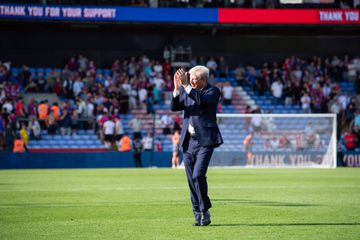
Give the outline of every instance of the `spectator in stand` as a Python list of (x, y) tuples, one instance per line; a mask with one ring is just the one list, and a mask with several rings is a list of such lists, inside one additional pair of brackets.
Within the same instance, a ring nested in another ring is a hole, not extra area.
[(333, 100), (330, 106), (330, 112), (332, 113), (336, 113), (334, 114), (339, 115), (341, 112), (341, 106), (338, 99), (337, 99), (336, 95), (335, 95)]
[(14, 107), (11, 99), (10, 98), (6, 98), (6, 99), (2, 106), (2, 111), (3, 111), (9, 114), (11, 112), (14, 110)]
[(153, 149), (153, 137), (151, 133), (149, 132), (148, 131), (146, 138), (145, 136), (142, 140), (142, 143), (144, 147), (144, 150), (147, 151), (152, 151)]
[(38, 107), (34, 98), (33, 97), (27, 107), (27, 115), (30, 116), (37, 116), (37, 111)]
[(343, 137), (346, 150), (352, 151), (353, 149), (354, 151), (357, 145), (357, 141), (358, 141), (356, 134), (354, 133), (352, 128), (350, 127), (348, 131), (348, 132), (345, 133)]
[(21, 138), (26, 146), (27, 144), (28, 146), (29, 141), (29, 137), (25, 123), (21, 123), (21, 127), (20, 134)]
[(60, 131), (62, 136), (68, 135), (69, 136), (71, 135), (72, 119), (71, 112), (69, 112), (69, 111), (65, 104), (64, 104), (65, 106), (63, 107), (62, 114), (59, 120)]
[(153, 67), (154, 71), (157, 76), (162, 76), (163, 68), (159, 61), (155, 61), (155, 63)]
[(160, 120), (163, 125), (163, 134), (167, 135), (171, 134), (171, 126), (173, 125), (173, 121), (172, 117), (167, 114), (164, 114), (162, 115)]
[(261, 70), (260, 71), (260, 77), (262, 84), (268, 87), (271, 85), (270, 80), (271, 74), (271, 70), (270, 72), (269, 66), (267, 62), (266, 62), (262, 64), (264, 65), (263, 66)]
[(166, 76), (171, 74), (171, 66), (170, 61), (169, 59), (165, 59), (164, 63), (162, 65), (162, 70), (163, 76)]
[(16, 103), (15, 108), (15, 113), (16, 117), (21, 118), (21, 117), (25, 117), (24, 105), (21, 97), (19, 97)]
[(36, 82), (33, 78), (33, 75), (30, 75), (29, 80), (25, 83), (27, 84), (23, 86), (25, 86), (24, 92), (38, 92), (38, 86)]
[(30, 81), (31, 76), (32, 78), (32, 73), (30, 71), (28, 66), (27, 65), (23, 65), (19, 74), (18, 78), (19, 80), (23, 86), (27, 86)]
[(41, 123), (42, 128), (45, 128), (45, 120), (47, 119), (49, 110), (49, 107), (47, 102), (49, 101), (45, 100), (43, 101), (41, 101), (39, 106), (38, 107), (38, 118), (40, 121), (40, 125)]
[(105, 145), (108, 149), (112, 149), (112, 144), (115, 132), (115, 124), (113, 120), (111, 115), (108, 115), (108, 117), (107, 121), (104, 122), (103, 129), (104, 134), (105, 138)]
[(223, 56), (222, 55), (219, 59), (219, 65), (218, 63), (219, 69), (219, 76), (223, 78), (227, 78), (228, 76), (228, 72), (229, 70), (228, 65)]
[(53, 111), (50, 111), (50, 113), (47, 117), (45, 121), (49, 136), (50, 135), (54, 135), (56, 134), (57, 126), (57, 121)]
[(41, 136), (41, 128), (39, 123), (36, 119), (35, 116), (31, 116), (28, 125), (27, 129), (30, 134), (30, 139), (39, 140), (40, 140)]
[(116, 117), (115, 120), (115, 136), (116, 146), (120, 146), (119, 145), (121, 139), (124, 134), (124, 129), (122, 119), (120, 117)]
[(52, 111), (57, 122), (60, 118), (60, 108), (58, 107), (58, 103), (56, 102), (50, 107), (50, 111)]
[(70, 77), (64, 78), (63, 84), (62, 88), (63, 86), (63, 90), (64, 96), (65, 98), (70, 99), (74, 97), (74, 78), (76, 77), (72, 76), (68, 76)]
[(355, 113), (357, 108), (356, 99), (355, 97), (352, 97), (350, 102), (347, 106), (345, 112), (346, 123), (350, 123), (353, 118), (355, 117)]
[(234, 72), (236, 83), (237, 81), (238, 86), (245, 86), (245, 74), (246, 72), (244, 68), (240, 65), (238, 66), (237, 66)]
[(280, 79), (278, 79), (272, 83), (271, 87), (271, 91), (273, 96), (275, 100), (276, 105), (277, 104), (281, 103), (281, 101), (283, 93), (283, 85)]
[(42, 72), (39, 72), (37, 78), (37, 82), (38, 90), (39, 92), (43, 92), (47, 91), (47, 82), (45, 78), (44, 77)]
[(207, 60), (206, 67), (210, 70), (210, 74), (212, 74), (216, 75), (218, 67), (217, 63), (216, 62), (212, 56), (208, 61)]
[(312, 87), (311, 94), (312, 108), (314, 113), (319, 113), (323, 112), (323, 108), (325, 100), (322, 89), (320, 84), (316, 84)]
[(232, 103), (232, 101), (234, 89), (230, 84), (229, 82), (225, 82), (225, 83), (222, 89), (223, 97), (223, 104), (226, 105), (231, 105)]
[(311, 99), (308, 93), (306, 92), (305, 91), (302, 97), (301, 96), (301, 101), (302, 109), (304, 113), (311, 113), (311, 109), (310, 102), (311, 104)]
[(132, 142), (129, 136), (125, 133), (121, 139), (120, 141), (118, 150), (121, 152), (124, 152), (131, 151), (132, 147)]
[(147, 91), (143, 86), (139, 91), (138, 93), (139, 99), (139, 105), (141, 109), (144, 109), (146, 106), (147, 94), (148, 96)]
[(61, 80), (59, 72), (54, 68), (53, 68), (50, 73), (46, 76), (47, 87), (50, 91), (54, 92), (55, 84), (59, 80), (58, 86), (61, 90)]
[(75, 97), (79, 97), (79, 96), (82, 91), (84, 87), (84, 83), (83, 83), (81, 78), (79, 75), (76, 79), (76, 80), (73, 86), (73, 92)]
[(71, 110), (71, 132), (72, 130), (71, 134), (76, 136), (77, 135), (77, 131), (79, 128), (79, 119), (77, 111), (74, 109), (75, 110)]
[(253, 86), (258, 76), (257, 75), (256, 69), (253, 67), (249, 65), (246, 66), (245, 75), (245, 79), (243, 87), (244, 86)]
[(135, 167), (141, 167), (139, 168), (143, 167), (142, 165), (141, 158), (141, 154), (143, 147), (142, 143), (140, 139), (135, 139), (133, 142), (133, 155), (135, 162)]
[(76, 61), (75, 57), (71, 57), (65, 66), (65, 69), (67, 69), (73, 72), (76, 72), (78, 69), (78, 65)]
[(355, 125), (356, 126), (360, 129), (360, 110), (358, 109), (356, 109), (355, 112), (355, 116), (351, 124), (351, 125)]
[(78, 69), (79, 71), (84, 73), (87, 70), (88, 66), (89, 60), (81, 54), (79, 54), (78, 57), (77, 63)]
[(20, 136), (16, 136), (16, 140), (15, 138), (13, 145), (13, 150), (12, 148), (13, 153), (22, 153), (29, 150), (27, 149), (26, 145), (23, 140)]

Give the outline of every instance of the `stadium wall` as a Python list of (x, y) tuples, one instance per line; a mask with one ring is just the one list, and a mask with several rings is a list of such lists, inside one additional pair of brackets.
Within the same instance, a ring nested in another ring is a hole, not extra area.
[[(131, 168), (135, 166), (132, 152), (94, 152), (60, 153), (23, 153), (19, 154), (0, 152), (0, 169), (24, 169), (69, 168)], [(171, 162), (172, 152), (156, 152), (152, 154), (151, 152), (142, 152), (142, 163), (144, 167), (171, 167)]]
[(47, 30), (31, 27), (27, 30), (23, 29), (6, 29), (0, 32), (4, 38), (0, 39), (1, 60), (11, 60), (15, 67), (25, 63), (33, 67), (63, 67), (70, 56), (75, 56), (81, 53), (90, 59), (94, 59), (98, 68), (109, 68), (115, 59), (121, 59), (145, 54), (152, 58), (162, 58), (164, 46), (175, 45), (191, 45), (194, 56), (217, 57), (223, 55), (232, 68), (240, 63), (258, 64), (267, 61), (280, 60), (289, 55), (295, 55), (302, 58), (317, 56), (326, 57), (337, 55), (342, 56), (355, 54), (360, 52), (360, 35), (346, 36), (332, 36), (324, 35), (308, 36), (304, 32), (297, 35), (286, 35), (280, 32), (270, 35), (258, 33), (257, 35), (236, 33), (222, 33), (220, 29), (214, 36), (207, 31), (197, 32), (190, 28), (184, 34), (183, 29), (175, 27), (171, 30), (165, 29), (149, 32), (149, 29), (141, 28), (133, 30), (117, 28), (101, 31), (101, 29), (60, 29), (54, 28)]
[[(68, 168), (131, 168), (135, 167), (132, 152), (127, 152), (123, 153), (119, 152), (87, 152), (65, 153), (25, 153), (19, 154), (0, 152), (0, 169), (45, 169)], [(152, 157), (152, 152), (142, 152), (142, 163), (144, 167), (171, 167), (171, 160), (172, 152), (154, 152)], [(360, 167), (360, 153), (356, 152), (345, 152), (343, 153), (339, 152), (337, 160), (337, 166), (340, 167), (346, 166), (347, 167)]]

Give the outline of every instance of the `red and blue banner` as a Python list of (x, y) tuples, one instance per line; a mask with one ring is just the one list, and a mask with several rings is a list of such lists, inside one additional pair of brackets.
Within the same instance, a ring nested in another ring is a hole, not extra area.
[(217, 9), (197, 8), (147, 8), (125, 7), (89, 6), (70, 6), (46, 5), (0, 4), (0, 19), (11, 19), (65, 21), (78, 21), (97, 22), (101, 21), (110, 22), (136, 22), (140, 23), (144, 22), (155, 23), (182, 23), (205, 24), (243, 24), (266, 25), (290, 25), (288, 24), (305, 25), (356, 25), (360, 24), (360, 10), (315, 9), (304, 10), (286, 9), (231, 9), (221, 8)]

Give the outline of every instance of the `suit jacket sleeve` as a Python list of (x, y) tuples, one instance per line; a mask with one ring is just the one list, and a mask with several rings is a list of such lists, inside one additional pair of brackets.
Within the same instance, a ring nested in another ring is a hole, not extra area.
[(184, 102), (185, 100), (183, 94), (184, 94), (184, 90), (181, 86), (180, 90), (180, 94), (178, 96), (174, 97), (172, 97), (171, 106), (171, 110), (174, 111), (181, 111), (185, 109), (185, 102)]
[(197, 90), (193, 89), (189, 92), (188, 96), (193, 100), (194, 100), (197, 105), (217, 105), (219, 101), (220, 97), (221, 94), (219, 89), (216, 87), (211, 87), (202, 92), (202, 91)]

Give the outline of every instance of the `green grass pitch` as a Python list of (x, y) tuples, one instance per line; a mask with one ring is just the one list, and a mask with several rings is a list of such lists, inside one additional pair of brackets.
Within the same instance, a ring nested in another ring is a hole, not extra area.
[(360, 169), (350, 168), (326, 169), (212, 169), (208, 171), (209, 192), (213, 205), (212, 212), (212, 225), (205, 227), (192, 227), (193, 219), (184, 170), (160, 169), (92, 169), (62, 170), (0, 170), (0, 239), (162, 239), (166, 240), (179, 239), (260, 239), (285, 239), (343, 240), (360, 239)]

